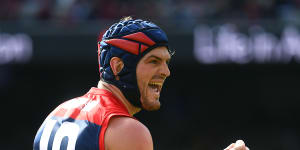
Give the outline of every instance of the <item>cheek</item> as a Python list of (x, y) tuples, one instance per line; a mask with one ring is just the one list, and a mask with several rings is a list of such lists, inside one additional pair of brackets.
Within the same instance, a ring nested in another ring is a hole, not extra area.
[(150, 71), (149, 73), (149, 68), (145, 67), (146, 66), (142, 66), (138, 68), (136, 76), (137, 76), (137, 79), (138, 83), (142, 84), (146, 82), (147, 82), (147, 81), (149, 77)]
[(141, 89), (141, 88), (145, 90), (144, 87), (145, 89), (148, 85), (148, 80), (149, 80), (146, 74), (141, 73), (141, 74), (138, 75), (140, 76), (137, 76), (138, 87)]
[(148, 85), (150, 80), (151, 80), (151, 73), (146, 71), (142, 73), (140, 73), (137, 77), (138, 86), (141, 96), (144, 97), (148, 97), (150, 93), (149, 93), (150, 91), (148, 90), (150, 90)]
[(146, 86), (146, 82), (145, 75), (144, 76), (143, 72), (137, 72), (137, 81), (138, 87), (141, 93), (142, 92), (145, 90)]
[(155, 73), (155, 69), (152, 66), (144, 64), (141, 64), (137, 66), (137, 72), (136, 74), (138, 87), (141, 93), (141, 95), (142, 95), (146, 96), (147, 94), (148, 84), (152, 78), (152, 77)]

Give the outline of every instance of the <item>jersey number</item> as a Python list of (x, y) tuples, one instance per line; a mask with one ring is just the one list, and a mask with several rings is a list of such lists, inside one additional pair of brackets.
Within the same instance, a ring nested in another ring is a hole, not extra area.
[[(66, 150), (75, 150), (75, 146), (78, 135), (80, 128), (77, 124), (69, 122), (64, 122), (56, 131), (54, 138), (53, 143), (49, 143), (54, 145), (52, 145), (52, 150), (60, 150), (61, 144), (62, 141), (64, 137), (68, 137), (68, 141), (67, 148)], [(43, 132), (41, 136), (40, 145), (40, 150), (47, 150), (51, 133), (55, 126), (57, 122), (56, 120), (49, 119), (46, 124)]]

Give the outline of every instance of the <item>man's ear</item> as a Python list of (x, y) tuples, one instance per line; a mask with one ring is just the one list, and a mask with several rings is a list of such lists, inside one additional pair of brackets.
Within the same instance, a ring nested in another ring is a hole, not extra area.
[(118, 73), (121, 72), (122, 68), (123, 70), (124, 64), (123, 62), (120, 58), (116, 57), (112, 57), (110, 61), (110, 65), (114, 75), (116, 78), (116, 80), (120, 80), (119, 79)]

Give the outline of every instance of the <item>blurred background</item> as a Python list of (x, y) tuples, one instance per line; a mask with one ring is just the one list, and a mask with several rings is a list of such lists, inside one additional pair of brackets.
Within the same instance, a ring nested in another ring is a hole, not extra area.
[(165, 85), (161, 99), (163, 104), (161, 110), (154, 112), (141, 112), (135, 116), (150, 129), (153, 137), (155, 149), (174, 150), (222, 150), (237, 139), (243, 139), (252, 150), (300, 150), (300, 131), (299, 127), (300, 91), (300, 0), (148, 0), (12, 0), (0, 0), (0, 66), (1, 136), (0, 144), (1, 150), (31, 150), (35, 134), (45, 117), (59, 104), (66, 100), (85, 94), (90, 88), (96, 86), (99, 79), (97, 59), (97, 36), (120, 18), (130, 15), (134, 17), (153, 21), (164, 29), (169, 37), (171, 48), (177, 51), (170, 65), (172, 74)]

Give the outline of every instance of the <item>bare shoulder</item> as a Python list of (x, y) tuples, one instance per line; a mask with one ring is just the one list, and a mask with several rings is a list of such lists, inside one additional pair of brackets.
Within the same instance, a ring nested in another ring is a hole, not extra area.
[(105, 133), (105, 144), (106, 150), (153, 150), (153, 144), (151, 135), (147, 127), (140, 122), (132, 118), (126, 117), (113, 117), (110, 121), (107, 129)]

